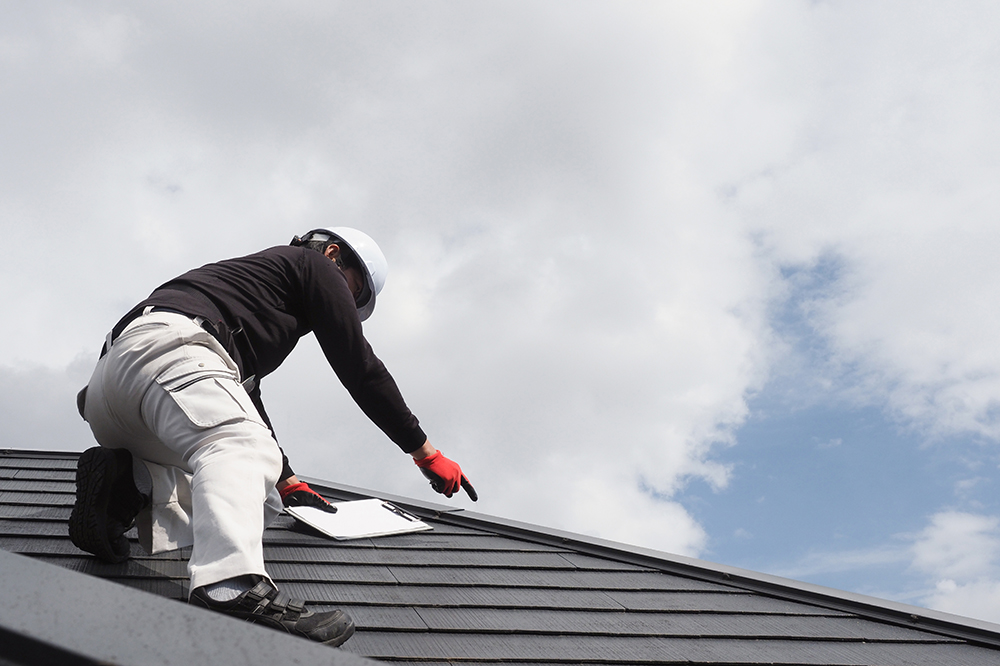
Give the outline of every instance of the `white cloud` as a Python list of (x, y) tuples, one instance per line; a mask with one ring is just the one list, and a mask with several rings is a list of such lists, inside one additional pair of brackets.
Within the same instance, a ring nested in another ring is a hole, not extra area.
[(929, 525), (921, 532), (914, 544), (914, 555), (913, 566), (921, 571), (952, 579), (969, 580), (994, 572), (1000, 563), (1000, 518), (952, 511), (933, 514)]
[(790, 566), (786, 566), (776, 570), (778, 575), (795, 579), (808, 579), (829, 574), (835, 574), (865, 569), (889, 566), (901, 568), (912, 560), (912, 553), (905, 544), (892, 543), (869, 548), (864, 548), (842, 551), (817, 551), (811, 552)]
[(89, 382), (94, 357), (82, 356), (64, 369), (54, 370), (38, 364), (0, 367), (0, 420), (4, 425), (4, 436), (2, 447), (35, 450), (66, 450), (83, 449), (77, 444), (90, 438), (90, 430), (77, 411), (76, 402), (77, 392)]
[(932, 515), (928, 526), (918, 535), (913, 545), (913, 567), (933, 581), (934, 587), (921, 601), (930, 608), (1000, 622), (1000, 521), (1000, 517), (948, 511)]
[[(628, 267), (609, 266), (604, 254), (617, 255), (614, 233), (595, 241), (524, 232), (484, 231), (474, 244), (427, 251), (424, 255), (442, 260), (395, 267), (392, 279), (417, 288), (417, 300), (433, 314), (413, 313), (414, 302), (396, 304), (396, 298), (413, 298), (410, 288), (397, 295), (387, 286), (379, 321), (373, 319), (368, 334), (387, 362), (434, 442), (463, 463), (484, 497), (477, 509), (527, 520), (688, 553), (699, 552), (705, 534), (680, 507), (665, 501), (692, 475), (723, 486), (728, 471), (710, 461), (710, 444), (728, 439), (726, 428), (744, 417), (742, 393), (755, 366), (747, 360), (754, 353), (746, 327), (756, 324), (731, 313), (747, 296), (740, 286), (727, 293), (717, 284), (712, 294), (726, 305), (708, 313), (697, 302), (704, 288), (646, 271), (660, 288), (631, 283)], [(679, 275), (694, 275), (696, 265), (715, 261), (710, 248), (678, 244), (663, 248), (661, 258)], [(353, 468), (367, 484), (377, 483), (385, 471), (359, 463)], [(642, 289), (650, 303), (637, 304), (633, 291)], [(662, 497), (638, 492), (641, 483)]]
[(1000, 334), (1000, 320), (991, 304), (1000, 299), (995, 256), (1000, 247), (1000, 228), (996, 226), (997, 130), (993, 121), (1000, 102), (988, 82), (1000, 66), (1000, 53), (988, 43), (990, 6), (953, 8), (924, 3), (921, 11), (902, 15), (884, 5), (828, 7), (819, 12), (832, 22), (815, 32), (803, 55), (810, 82), (799, 90), (798, 100), (806, 108), (791, 131), (795, 139), (786, 159), (767, 166), (734, 187), (736, 204), (759, 225), (765, 249), (776, 262), (807, 267), (831, 256), (841, 262), (843, 271), (832, 293), (812, 304), (814, 331), (828, 339), (835, 354), (828, 373), (851, 367), (856, 398), (889, 408), (901, 419), (939, 437), (972, 431), (995, 440), (1000, 434), (996, 397), (1000, 391), (1000, 355), (992, 341)]
[[(712, 456), (746, 417), (746, 395), (760, 389), (786, 349), (772, 330), (770, 305), (789, 290), (779, 271), (833, 257), (844, 268), (832, 290), (811, 303), (810, 322), (835, 355), (803, 370), (932, 433), (974, 432), (995, 439), (998, 432), (997, 280), (995, 75), (998, 64), (988, 5), (950, 6), (718, 3), (526, 5), (441, 3), (365, 5), (251, 3), (238, 17), (221, 5), (144, 7), (126, 3), (97, 6), (68, 2), (43, 10), (25, 4), (0, 29), (6, 121), (0, 129), (0, 212), (7, 255), (0, 267), (0, 301), (19, 323), (0, 332), (3, 365), (43, 367), (57, 374), (80, 354), (94, 354), (113, 321), (161, 281), (200, 263), (286, 241), (293, 233), (333, 222), (364, 227), (382, 242), (393, 266), (387, 290), (367, 331), (436, 443), (464, 464), (481, 487), (482, 510), (696, 555), (705, 546), (704, 528), (670, 498), (693, 477), (722, 488), (731, 473)], [(424, 481), (350, 405), (314, 350), (306, 345), (263, 389), (282, 440), (302, 473), (420, 495)], [(332, 423), (301, 416), (328, 413)]]
[[(854, 591), (902, 600), (929, 608), (994, 622), (1000, 621), (1000, 604), (996, 595), (1000, 587), (1000, 517), (948, 510), (929, 515), (925, 528), (918, 533), (894, 535), (891, 542), (868, 548), (842, 551), (815, 551), (776, 572), (780, 575), (800, 579), (821, 579), (833, 575), (854, 573), (859, 578), (875, 581)], [(877, 572), (906, 572), (908, 581), (902, 589), (885, 583), (886, 576)]]
[(922, 601), (930, 608), (959, 615), (987, 620), (996, 623), (1000, 623), (1000, 580), (992, 579), (979, 579), (963, 583), (959, 583), (951, 579), (941, 579), (937, 584), (934, 592), (926, 596)]

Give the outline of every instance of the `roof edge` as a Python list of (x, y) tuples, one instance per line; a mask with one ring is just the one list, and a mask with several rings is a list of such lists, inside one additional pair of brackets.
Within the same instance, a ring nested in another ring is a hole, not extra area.
[(297, 475), (300, 480), (304, 481), (315, 489), (336, 491), (336, 493), (361, 499), (376, 498), (396, 504), (417, 512), (424, 512), (432, 516), (447, 513), (455, 513), (465, 511), (462, 507), (444, 504), (439, 502), (427, 501), (385, 492), (368, 489), (347, 484), (330, 482), (318, 478), (301, 475)]
[(71, 459), (75, 459), (79, 457), (83, 451), (47, 450), (35, 449), (0, 448), (0, 457), (46, 458)]
[(0, 549), (0, 569), (4, 574), (4, 603), (0, 605), (0, 635), (14, 638), (0, 645), (0, 661), (12, 657), (14, 663), (40, 663), (47, 657), (69, 658), (72, 663), (101, 664), (157, 663), (166, 666), (185, 666), (200, 663), (291, 664), (359, 666), (377, 662), (346, 652), (190, 605)]

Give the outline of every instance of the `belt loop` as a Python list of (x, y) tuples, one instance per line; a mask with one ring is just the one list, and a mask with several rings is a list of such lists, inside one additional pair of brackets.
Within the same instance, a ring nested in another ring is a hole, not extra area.
[[(117, 337), (114, 326), (108, 333), (106, 337), (105, 343), (101, 350), (100, 357), (101, 359), (110, 350)], [(126, 323), (122, 326), (122, 330), (119, 334), (127, 327), (129, 323), (139, 316), (144, 316), (149, 314), (155, 307), (150, 305), (144, 307), (142, 313)]]
[[(188, 315), (180, 311), (165, 307), (160, 307), (152, 305), (148, 305), (143, 308), (141, 314), (135, 316), (131, 319), (123, 323), (119, 323), (122, 327), (122, 331), (118, 332), (119, 336), (129, 324), (140, 316), (145, 316), (155, 311), (169, 312), (186, 317), (192, 321), (199, 327), (218, 339), (212, 330), (214, 328), (205, 317)], [(103, 357), (111, 347), (117, 336), (114, 327), (106, 336), (105, 344), (101, 351), (100, 357)]]

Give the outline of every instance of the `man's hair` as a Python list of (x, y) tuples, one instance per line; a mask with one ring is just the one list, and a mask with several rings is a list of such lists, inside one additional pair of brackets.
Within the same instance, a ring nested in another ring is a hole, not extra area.
[(344, 241), (336, 238), (326, 240), (311, 240), (302, 244), (303, 247), (324, 253), (329, 246), (335, 244), (340, 248), (340, 254), (339, 258), (347, 268), (361, 269), (360, 262), (352, 250), (347, 245)]

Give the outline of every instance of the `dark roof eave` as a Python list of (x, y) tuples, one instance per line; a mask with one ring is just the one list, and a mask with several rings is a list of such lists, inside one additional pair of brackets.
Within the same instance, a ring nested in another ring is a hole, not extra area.
[(0, 566), (4, 583), (4, 603), (0, 605), (0, 659), (13, 657), (13, 663), (154, 664), (161, 666), (189, 666), (196, 663), (287, 664), (328, 664), (332, 666), (359, 666), (377, 662), (260, 626), (253, 625), (219, 614), (0, 549)]

